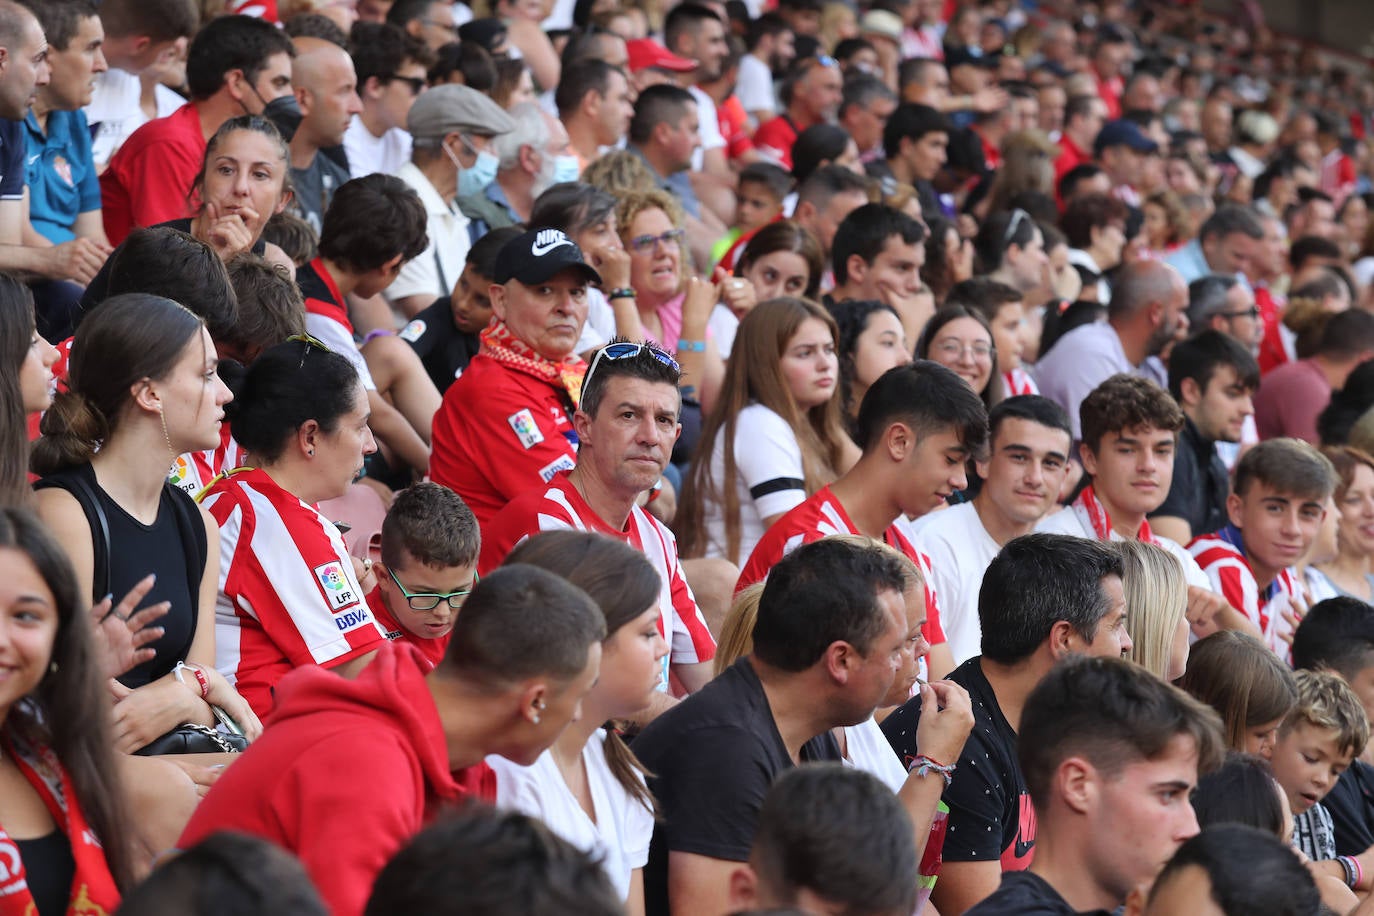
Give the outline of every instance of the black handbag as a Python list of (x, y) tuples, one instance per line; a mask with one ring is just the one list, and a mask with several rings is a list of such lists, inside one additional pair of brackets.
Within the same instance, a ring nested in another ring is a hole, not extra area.
[(206, 754), (239, 753), (248, 747), (246, 736), (229, 733), (224, 733), (196, 723), (188, 723), (176, 727), (134, 753), (144, 756), (157, 756), (179, 754)]

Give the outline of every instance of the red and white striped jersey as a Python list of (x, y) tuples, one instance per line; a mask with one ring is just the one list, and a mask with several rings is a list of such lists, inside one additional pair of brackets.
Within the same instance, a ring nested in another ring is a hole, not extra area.
[(195, 498), (207, 487), (218, 474), (243, 465), (246, 453), (238, 443), (233, 439), (229, 423), (225, 422), (221, 424), (220, 445), (214, 449), (179, 455), (173, 463), (169, 475), (170, 482)]
[(1022, 368), (1019, 367), (1005, 371), (1003, 375), (1004, 392), (1006, 397), (1022, 395), (1036, 395), (1040, 394), (1038, 387), (1032, 377)]
[(618, 539), (644, 554), (658, 573), (661, 581), (659, 629), (670, 645), (661, 686), (667, 689), (667, 664), (692, 664), (713, 659), (716, 645), (682, 570), (674, 537), (669, 529), (638, 506), (632, 509), (624, 531), (617, 531), (600, 518), (571, 483), (567, 471), (556, 475), (548, 485), (520, 495), (482, 526), (482, 549), (478, 569), (484, 575), (499, 565), (517, 544), (540, 531), (571, 529), (599, 533)]
[(1292, 628), (1281, 612), (1288, 609), (1294, 595), (1299, 593), (1299, 580), (1294, 570), (1284, 568), (1267, 588), (1261, 589), (1245, 556), (1230, 540), (1222, 536), (1228, 529), (1200, 536), (1189, 543), (1188, 548), (1210, 580), (1215, 591), (1219, 592), (1235, 609), (1245, 614), (1260, 630), (1267, 645), (1282, 658), (1289, 658), (1290, 648), (1284, 636), (1291, 638)]
[(236, 687), (261, 718), (273, 707), (272, 688), (289, 670), (306, 665), (335, 666), (378, 648), (387, 638), (366, 603), (342, 538), (333, 523), (257, 469), (245, 469), (218, 480), (201, 501), (220, 527), (220, 590), (216, 607), (216, 666)]
[[(787, 513), (770, 527), (753, 551), (743, 568), (736, 584), (736, 593), (750, 585), (764, 580), (772, 567), (786, 555), (798, 547), (828, 536), (845, 534), (862, 535), (828, 485)], [(922, 572), (925, 583), (927, 619), (922, 631), (927, 641), (933, 646), (947, 641), (940, 620), (939, 602), (933, 584), (932, 568), (928, 557), (914, 546), (895, 523), (884, 532), (883, 541), (912, 560)]]

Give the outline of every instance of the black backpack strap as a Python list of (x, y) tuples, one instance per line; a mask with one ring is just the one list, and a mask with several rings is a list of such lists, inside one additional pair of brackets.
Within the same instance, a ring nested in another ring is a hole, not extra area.
[(92, 533), (93, 560), (92, 579), (92, 602), (97, 603), (110, 593), (110, 565), (111, 543), (108, 519), (95, 490), (85, 478), (80, 468), (75, 468), (44, 477), (34, 484), (35, 490), (56, 487), (69, 492), (82, 508)]

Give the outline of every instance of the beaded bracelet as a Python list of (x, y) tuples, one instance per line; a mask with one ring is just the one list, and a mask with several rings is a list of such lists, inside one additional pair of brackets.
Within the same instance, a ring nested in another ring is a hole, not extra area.
[(913, 772), (918, 776), (924, 777), (932, 772), (938, 772), (943, 778), (947, 788), (952, 782), (952, 776), (956, 768), (957, 764), (944, 765), (926, 755), (917, 755), (909, 766), (909, 772)]

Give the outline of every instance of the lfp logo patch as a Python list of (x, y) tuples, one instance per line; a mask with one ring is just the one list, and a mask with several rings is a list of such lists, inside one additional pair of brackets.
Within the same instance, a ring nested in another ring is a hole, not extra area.
[(331, 606), (335, 610), (357, 603), (358, 599), (353, 586), (341, 564), (335, 561), (314, 568), (314, 572)]

